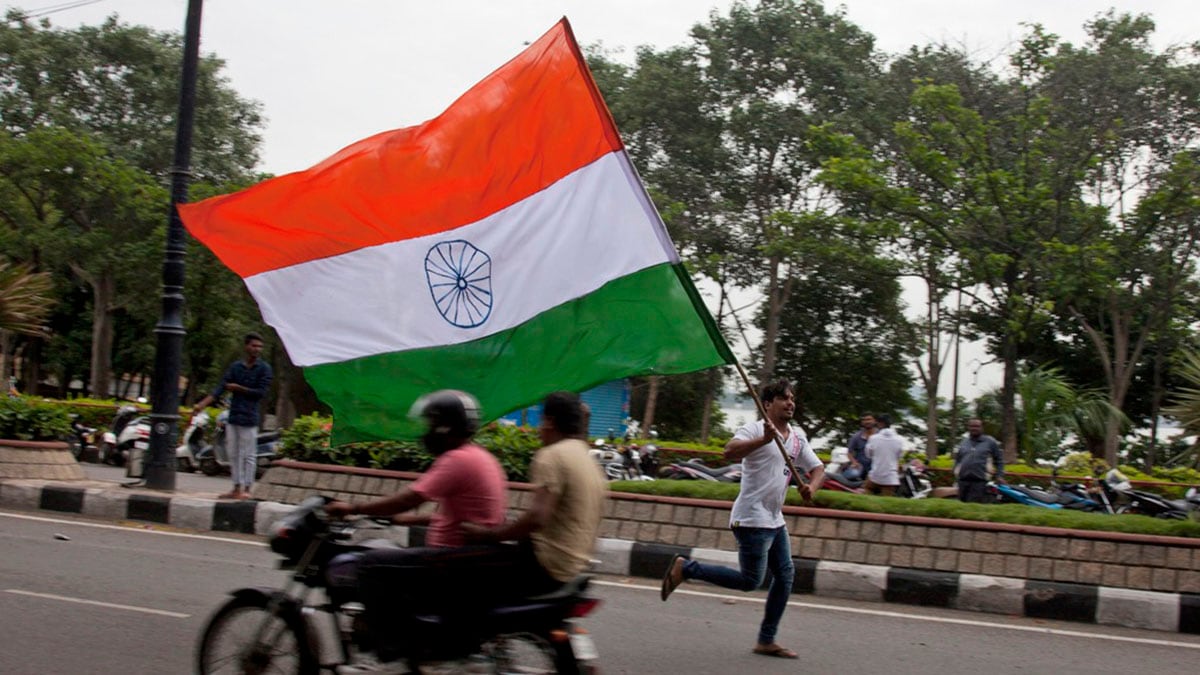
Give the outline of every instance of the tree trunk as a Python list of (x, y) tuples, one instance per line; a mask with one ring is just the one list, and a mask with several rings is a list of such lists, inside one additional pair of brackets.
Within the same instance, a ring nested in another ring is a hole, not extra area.
[(0, 386), (4, 386), (4, 392), (7, 392), (8, 388), (10, 374), (9, 357), (9, 353), (12, 347), (12, 334), (8, 331), (0, 329)]
[[(708, 385), (704, 396), (701, 425), (700, 442), (703, 444), (707, 444), (709, 440), (711, 427), (712, 409), (717, 387), (717, 380), (719, 372), (717, 368), (711, 368), (708, 377)], [(648, 427), (643, 429), (643, 434), (648, 435), (649, 431)]]
[(657, 397), (659, 392), (661, 376), (649, 376), (647, 397), (643, 415), (642, 426), (646, 434), (654, 423), (655, 412)]
[(759, 375), (759, 383), (765, 383), (771, 380), (773, 375), (777, 356), (776, 344), (783, 305), (783, 290), (779, 277), (779, 272), (781, 264), (778, 258), (772, 258), (769, 263), (769, 274), (766, 292), (767, 300), (767, 314), (763, 342), (763, 359)]
[(104, 274), (95, 279), (92, 285), (93, 293), (93, 321), (91, 363), (90, 394), (98, 398), (104, 398), (110, 395), (113, 336), (113, 327), (111, 308), (115, 295), (115, 278), (110, 274)]
[(1001, 397), (1002, 412), (1001, 437), (1005, 464), (1015, 463), (1018, 456), (1018, 449), (1017, 428), (1015, 406), (1015, 396), (1017, 372), (1017, 347), (1014, 335), (1005, 335), (1002, 348), (1004, 373)]

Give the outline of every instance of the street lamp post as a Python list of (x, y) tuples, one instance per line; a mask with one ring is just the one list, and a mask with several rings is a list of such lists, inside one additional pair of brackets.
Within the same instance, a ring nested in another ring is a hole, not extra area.
[(179, 382), (183, 340), (185, 333), (183, 322), (183, 290), (187, 236), (175, 205), (187, 202), (196, 86), (199, 58), (199, 41), (203, 0), (189, 0), (186, 18), (174, 160), (171, 172), (171, 200), (162, 276), (163, 284), (161, 317), (155, 329), (157, 339), (153, 381), (150, 448), (144, 471), (145, 487), (162, 490), (174, 490), (176, 481), (174, 450), (178, 426)]

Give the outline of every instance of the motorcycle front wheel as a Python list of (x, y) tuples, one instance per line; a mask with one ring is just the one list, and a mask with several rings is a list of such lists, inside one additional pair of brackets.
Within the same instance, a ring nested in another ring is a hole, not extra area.
[[(223, 673), (242, 675), (317, 675), (319, 666), (306, 638), (307, 632), (301, 618), (295, 614), (279, 615), (268, 612), (268, 598), (264, 596), (234, 598), (219, 609), (208, 622), (198, 647), (197, 658), (197, 672), (203, 675), (215, 675)], [(255, 636), (260, 636), (256, 643)]]
[(216, 460), (210, 457), (201, 458), (199, 465), (201, 472), (207, 476), (218, 476), (221, 472), (221, 467), (216, 461)]

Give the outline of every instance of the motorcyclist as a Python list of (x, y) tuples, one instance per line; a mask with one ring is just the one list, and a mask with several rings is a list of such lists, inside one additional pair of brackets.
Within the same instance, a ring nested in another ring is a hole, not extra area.
[[(439, 595), (434, 589), (447, 587), (439, 572), (451, 560), (488, 546), (463, 546), (462, 522), (484, 522), (494, 526), (504, 522), (507, 504), (507, 479), (499, 462), (490, 452), (470, 442), (479, 425), (479, 404), (473, 396), (461, 391), (441, 390), (420, 398), (414, 405), (409, 415), (422, 417), (428, 425), (421, 442), (436, 459), (424, 474), (397, 494), (363, 503), (332, 502), (325, 507), (328, 514), (337, 518), (349, 515), (392, 516), (408, 513), (430, 500), (438, 504), (432, 516), (403, 517), (403, 524), (430, 524), (424, 547), (367, 551), (357, 563), (357, 581), (364, 601), (366, 618), (377, 652), (338, 669), (338, 673), (404, 672), (390, 661), (402, 655), (405, 646), (395, 640), (404, 633), (404, 622), (415, 604)], [(462, 599), (442, 594), (438, 602), (456, 603)]]

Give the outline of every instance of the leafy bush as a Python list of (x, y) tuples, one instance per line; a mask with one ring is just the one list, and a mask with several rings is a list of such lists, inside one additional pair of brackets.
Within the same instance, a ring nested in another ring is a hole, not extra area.
[[(435, 459), (417, 443), (404, 441), (390, 441), (348, 444), (336, 447), (330, 446), (331, 419), (317, 414), (297, 418), (292, 426), (280, 433), (280, 456), (298, 461), (367, 467), (403, 471), (424, 471)], [(530, 428), (492, 424), (481, 430), (473, 440), (496, 455), (510, 480), (526, 481), (529, 462), (540, 443), (536, 432)]]
[(23, 396), (9, 397), (0, 397), (0, 438), (33, 441), (42, 441), (61, 440), (70, 433), (70, 420), (65, 409), (58, 405)]

